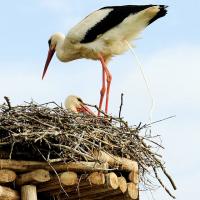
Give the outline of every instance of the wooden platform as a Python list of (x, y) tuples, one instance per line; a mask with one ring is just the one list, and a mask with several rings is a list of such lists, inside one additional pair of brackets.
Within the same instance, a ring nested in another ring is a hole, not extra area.
[(52, 164), (44, 162), (26, 161), (4, 160), (0, 160), (0, 200), (47, 200), (62, 200), (67, 199), (72, 200), (72, 199), (95, 200), (107, 199), (124, 200), (132, 199), (134, 200), (139, 199), (139, 192), (138, 185), (139, 181), (138, 168), (135, 164), (128, 170), (110, 170), (109, 163), (105, 162), (101, 164), (93, 162), (80, 162), (60, 163)]

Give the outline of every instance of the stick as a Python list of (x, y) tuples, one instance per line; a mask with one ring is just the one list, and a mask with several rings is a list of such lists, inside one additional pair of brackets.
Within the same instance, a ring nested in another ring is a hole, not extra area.
[(121, 118), (121, 114), (123, 103), (123, 95), (125, 94), (121, 93), (121, 102), (119, 112), (119, 118)]
[(156, 177), (160, 184), (165, 190), (172, 198), (176, 199), (177, 198), (173, 195), (171, 193), (169, 190), (163, 183), (159, 177), (157, 173), (157, 171), (155, 167), (153, 169)]

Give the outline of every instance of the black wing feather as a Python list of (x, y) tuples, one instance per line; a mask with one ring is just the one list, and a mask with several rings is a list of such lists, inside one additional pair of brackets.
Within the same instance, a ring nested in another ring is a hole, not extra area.
[[(127, 17), (131, 14), (135, 14), (145, 9), (154, 6), (152, 5), (127, 5), (123, 6), (116, 6), (104, 7), (98, 10), (108, 9), (112, 9), (112, 10), (105, 18), (98, 22), (95, 26), (88, 30), (85, 36), (80, 42), (81, 43), (88, 43), (93, 41), (100, 35), (105, 33), (106, 32), (119, 24)], [(151, 23), (160, 17), (164, 16), (166, 13), (165, 6), (162, 6), (161, 12), (160, 12), (148, 23), (150, 24)]]

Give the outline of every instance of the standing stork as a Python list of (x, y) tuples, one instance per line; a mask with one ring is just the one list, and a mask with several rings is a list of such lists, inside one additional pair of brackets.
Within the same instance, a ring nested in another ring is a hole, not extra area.
[[(101, 109), (105, 93), (106, 92), (105, 114), (108, 112), (108, 107), (110, 87), (112, 76), (108, 69), (107, 64), (108, 62), (113, 56), (121, 54), (129, 48), (127, 42), (131, 41), (137, 38), (138, 34), (150, 24), (159, 18), (165, 16), (167, 12), (166, 7), (168, 6), (160, 5), (126, 5), (122, 6), (113, 6), (105, 7), (93, 12), (70, 30), (66, 36), (60, 33), (56, 33), (49, 38), (49, 50), (47, 58), (42, 77), (43, 80), (49, 64), (55, 52), (59, 60), (63, 62), (68, 62), (77, 59), (84, 58), (96, 60), (100, 60), (102, 67), (102, 86), (100, 92), (99, 110)], [(99, 111), (98, 115), (100, 115)]]

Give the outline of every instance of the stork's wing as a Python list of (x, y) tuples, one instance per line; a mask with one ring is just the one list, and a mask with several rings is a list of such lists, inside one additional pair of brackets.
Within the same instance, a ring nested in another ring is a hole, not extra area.
[[(78, 24), (69, 32), (68, 37), (72, 39), (81, 43), (86, 43), (93, 42), (99, 36), (103, 34), (122, 23), (125, 19), (131, 15), (133, 16), (134, 15), (150, 7), (155, 6), (153, 5), (128, 5), (124, 6), (121, 6), (105, 7), (98, 10), (89, 15)], [(160, 12), (152, 18), (149, 18), (147, 25), (151, 23), (160, 17), (165, 16), (166, 12), (165, 6), (160, 6)]]

